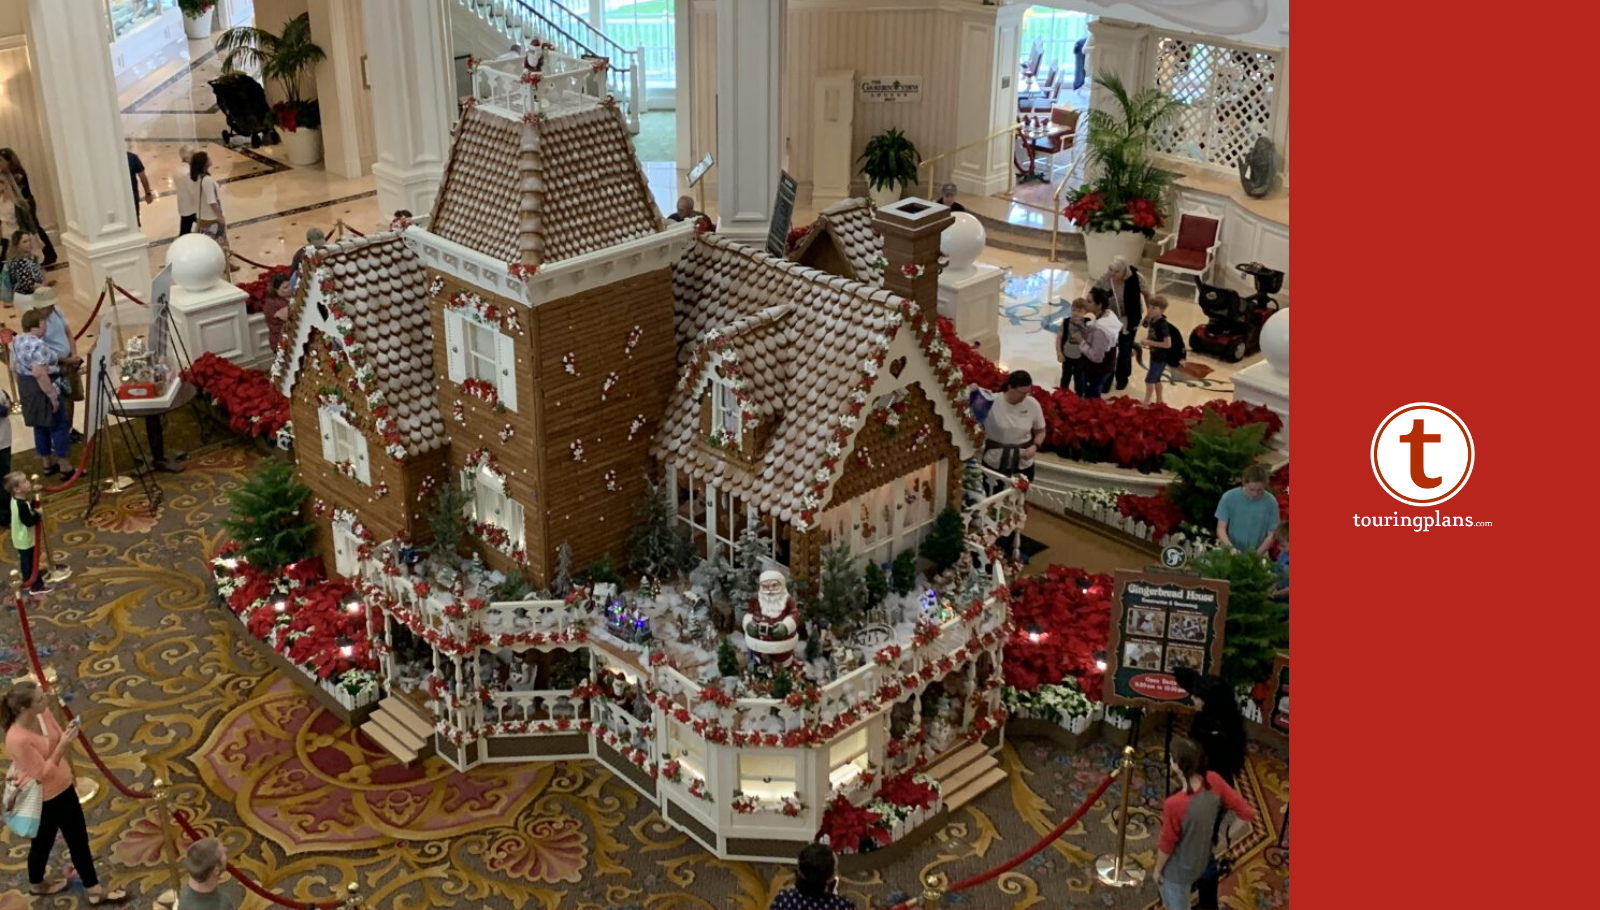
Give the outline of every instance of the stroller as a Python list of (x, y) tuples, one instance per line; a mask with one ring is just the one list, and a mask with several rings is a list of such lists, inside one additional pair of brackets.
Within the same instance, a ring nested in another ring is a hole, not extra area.
[(225, 115), (227, 126), (222, 132), (223, 142), (231, 146), (248, 144), (253, 148), (276, 144), (281, 140), (276, 130), (276, 121), (262, 85), (247, 74), (236, 72), (223, 75), (208, 83), (214, 92), (218, 105)]
[(1207, 285), (1197, 277), (1198, 301), (1208, 319), (1207, 324), (1194, 328), (1189, 337), (1189, 349), (1233, 362), (1238, 362), (1259, 351), (1259, 336), (1262, 325), (1278, 308), (1278, 304), (1270, 295), (1281, 289), (1284, 277), (1283, 271), (1268, 268), (1258, 263), (1245, 263), (1236, 266), (1241, 272), (1253, 278), (1258, 293), (1246, 298), (1230, 288)]

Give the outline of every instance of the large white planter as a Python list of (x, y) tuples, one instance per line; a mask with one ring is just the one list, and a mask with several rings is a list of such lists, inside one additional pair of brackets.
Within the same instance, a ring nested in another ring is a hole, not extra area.
[(900, 200), (901, 196), (898, 190), (893, 186), (882, 189), (875, 189), (869, 185), (867, 189), (868, 197), (875, 208), (881, 208), (892, 204)]
[(186, 37), (190, 40), (201, 40), (209, 38), (214, 20), (216, 7), (214, 6), (205, 13), (197, 17), (184, 16), (184, 26)]
[(1146, 239), (1143, 234), (1136, 232), (1103, 232), (1091, 231), (1084, 234), (1089, 278), (1097, 279), (1104, 274), (1115, 257), (1121, 256), (1131, 265), (1138, 266), (1142, 258)]
[(286, 130), (280, 131), (281, 140), (285, 147), (290, 163), (296, 166), (308, 166), (316, 163), (322, 159), (322, 148), (320, 138), (320, 130), (305, 128), (294, 130)]

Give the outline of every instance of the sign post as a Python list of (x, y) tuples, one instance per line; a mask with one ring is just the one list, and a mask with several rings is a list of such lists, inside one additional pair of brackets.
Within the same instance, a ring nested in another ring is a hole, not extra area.
[(687, 186), (694, 188), (696, 193), (698, 211), (705, 213), (704, 191), (702, 180), (715, 162), (714, 154), (708, 152), (687, 174)]
[(797, 182), (786, 172), (782, 172), (777, 191), (766, 247), (767, 252), (776, 258), (785, 258), (787, 251), (787, 238), (792, 222), (794, 205), (797, 189)]
[(1193, 701), (1173, 676), (1178, 667), (1187, 667), (1202, 675), (1215, 675), (1220, 668), (1229, 584), (1224, 581), (1153, 571), (1117, 570), (1105, 676), (1104, 703), (1137, 708), (1193, 707)]

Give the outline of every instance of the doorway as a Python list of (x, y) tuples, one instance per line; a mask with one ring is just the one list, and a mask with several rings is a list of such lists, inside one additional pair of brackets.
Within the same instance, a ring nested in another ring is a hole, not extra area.
[(1048, 211), (1059, 211), (1058, 198), (1082, 179), (1082, 148), (1092, 80), (1087, 59), (1089, 24), (1094, 18), (1088, 14), (1035, 4), (1026, 10), (1019, 39), (1017, 117), (1022, 127), (1014, 158), (1018, 178), (1012, 201)]

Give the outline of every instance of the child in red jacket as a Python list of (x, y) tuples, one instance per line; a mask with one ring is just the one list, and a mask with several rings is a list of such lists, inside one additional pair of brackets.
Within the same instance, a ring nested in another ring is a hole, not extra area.
[(1201, 877), (1213, 856), (1217, 814), (1230, 811), (1238, 817), (1226, 828), (1227, 844), (1249, 832), (1256, 813), (1218, 774), (1206, 770), (1204, 753), (1198, 744), (1184, 736), (1173, 740), (1171, 751), (1171, 769), (1183, 779), (1183, 790), (1167, 799), (1164, 805), (1155, 876), (1166, 910), (1190, 910), (1192, 885)]

